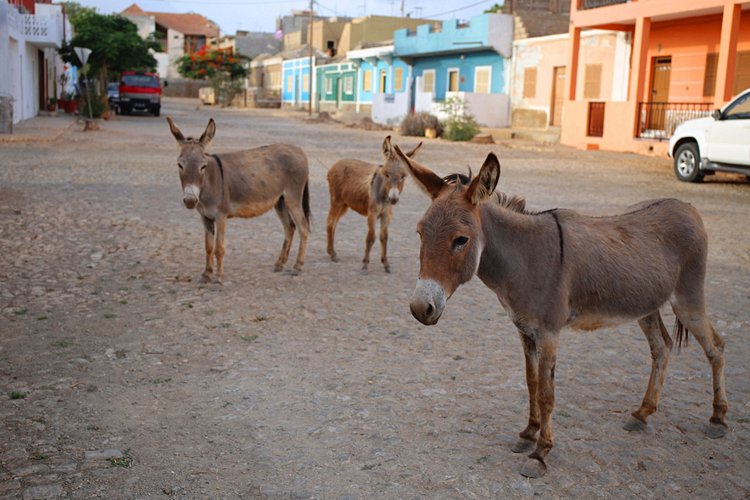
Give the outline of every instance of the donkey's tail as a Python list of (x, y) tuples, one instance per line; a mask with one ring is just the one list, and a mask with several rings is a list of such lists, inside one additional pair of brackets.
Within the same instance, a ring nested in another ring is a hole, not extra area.
[(674, 340), (679, 352), (683, 346), (687, 347), (688, 343), (689, 335), (689, 331), (678, 318), (676, 318), (673, 333)]
[(305, 184), (303, 194), (302, 205), (305, 217), (309, 227), (312, 223), (312, 217), (310, 207), (309, 180)]

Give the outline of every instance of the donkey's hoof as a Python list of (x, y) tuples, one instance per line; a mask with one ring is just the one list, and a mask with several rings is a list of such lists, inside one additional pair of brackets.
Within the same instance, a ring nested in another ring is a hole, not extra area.
[(520, 472), (522, 476), (534, 479), (535, 478), (539, 478), (545, 475), (547, 471), (547, 466), (543, 462), (539, 460), (534, 458), (529, 458), (526, 462), (521, 469)]
[(514, 453), (526, 453), (532, 451), (536, 445), (536, 441), (531, 439), (519, 438), (511, 447), (511, 451)]
[(273, 269), (274, 272), (281, 272), (283, 270), (283, 266), (281, 265), (276, 264)]
[(368, 266), (366, 265), (364, 265), (361, 269), (360, 273), (363, 275), (368, 275), (369, 273)]
[(339, 262), (339, 259), (337, 255), (335, 254), (334, 254), (330, 256), (331, 261), (334, 262)]
[(711, 439), (716, 439), (725, 437), (728, 430), (728, 427), (724, 424), (710, 422), (705, 430), (706, 435)]
[(629, 432), (652, 432), (652, 429), (650, 425), (632, 416), (630, 416), (627, 422), (623, 425), (623, 429)]
[(295, 267), (289, 271), (289, 275), (294, 276), (298, 276), (302, 273), (302, 269)]
[(384, 268), (385, 273), (391, 274), (389, 273), (391, 273), (391, 269), (389, 265), (385, 265)]
[(199, 282), (201, 284), (206, 284), (211, 283), (212, 279), (211, 275), (208, 275), (204, 273), (205, 274), (202, 274), (200, 279)]

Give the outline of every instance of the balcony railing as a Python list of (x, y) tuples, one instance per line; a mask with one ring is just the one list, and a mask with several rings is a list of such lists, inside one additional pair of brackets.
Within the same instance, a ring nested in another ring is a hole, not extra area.
[(666, 140), (670, 138), (678, 125), (688, 120), (710, 116), (712, 109), (712, 103), (676, 103), (654, 102), (640, 102), (639, 107), (639, 133), (637, 137), (651, 139)]
[(40, 46), (55, 47), (59, 48), (62, 40), (61, 32), (55, 17), (25, 14), (21, 16), (21, 22), (23, 29), (23, 33), (27, 41)]
[(590, 9), (608, 6), (618, 4), (626, 3), (631, 0), (580, 0), (580, 9)]

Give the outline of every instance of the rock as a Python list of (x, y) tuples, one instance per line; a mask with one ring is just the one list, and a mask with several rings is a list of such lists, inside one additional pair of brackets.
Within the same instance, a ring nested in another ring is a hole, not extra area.
[(49, 466), (42, 464), (35, 464), (25, 467), (19, 468), (14, 471), (14, 475), (18, 477), (23, 477), (28, 476), (34, 474), (40, 474), (45, 473), (49, 471)]
[(64, 495), (64, 490), (61, 484), (49, 484), (45, 485), (39, 485), (30, 487), (24, 490), (23, 495), (23, 500), (31, 500), (42, 499), (57, 498)]
[(78, 466), (78, 462), (72, 461), (71, 462), (67, 462), (63, 464), (58, 465), (54, 467), (54, 471), (59, 473), (70, 474), (76, 472)]
[(85, 459), (88, 460), (106, 459), (115, 458), (119, 458), (123, 456), (122, 452), (117, 449), (106, 449), (102, 450), (86, 451), (85, 454)]
[(469, 142), (481, 144), (494, 144), (495, 142), (492, 135), (488, 133), (481, 133), (474, 136)]

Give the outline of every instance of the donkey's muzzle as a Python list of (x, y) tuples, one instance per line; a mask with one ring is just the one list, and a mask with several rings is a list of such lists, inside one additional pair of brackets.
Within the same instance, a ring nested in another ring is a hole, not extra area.
[(433, 325), (437, 323), (443, 311), (446, 301), (445, 291), (438, 283), (432, 280), (426, 280), (418, 279), (416, 287), (411, 299), (410, 308), (412, 314), (417, 320), (426, 325)]
[(192, 209), (197, 205), (198, 199), (198, 198), (194, 196), (187, 196), (183, 198), (183, 202), (187, 209)]
[(390, 204), (394, 205), (398, 203), (399, 199), (399, 191), (396, 189), (391, 189), (389, 192), (388, 196), (388, 200)]

